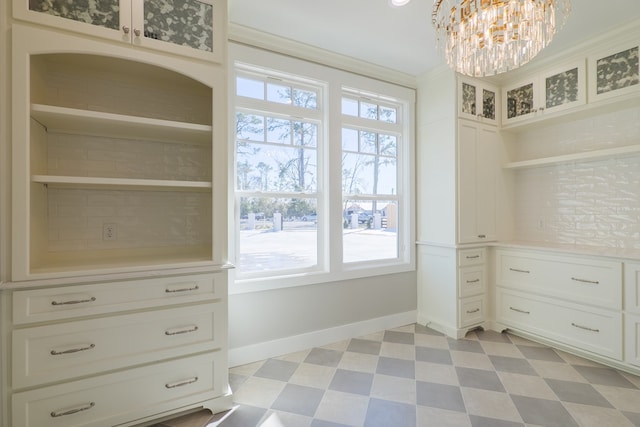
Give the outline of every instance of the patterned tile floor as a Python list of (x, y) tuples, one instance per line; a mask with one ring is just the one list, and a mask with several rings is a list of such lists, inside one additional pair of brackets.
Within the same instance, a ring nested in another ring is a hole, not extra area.
[(214, 416), (204, 411), (159, 424), (154, 427), (332, 427), (355, 426), (378, 427), (454, 426), (491, 427), (531, 426), (566, 427), (574, 426), (597, 427), (640, 426), (640, 378), (509, 334), (479, 331), (469, 333), (465, 339), (453, 340), (420, 325), (410, 325), (230, 369), (230, 380), (236, 406), (232, 411)]

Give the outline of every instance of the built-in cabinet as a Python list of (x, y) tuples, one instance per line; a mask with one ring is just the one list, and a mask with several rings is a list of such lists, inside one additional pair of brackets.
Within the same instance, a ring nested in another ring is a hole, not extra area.
[[(227, 259), (227, 214), (226, 69), (215, 61), (216, 52), (194, 58), (195, 45), (183, 46), (179, 40), (152, 40), (166, 46), (161, 54), (154, 45), (139, 40), (153, 35), (136, 35), (136, 28), (151, 28), (135, 19), (152, 19), (152, 9), (176, 3), (148, 1), (104, 6), (118, 14), (112, 38), (98, 26), (112, 27), (112, 19), (98, 10), (93, 18), (107, 20), (75, 26), (77, 19), (86, 19), (87, 11), (73, 11), (68, 2), (14, 2), (15, 17), (31, 23), (12, 21), (11, 178), (12, 195), (11, 280), (0, 287), (3, 385), (9, 404), (2, 412), (1, 426), (92, 426), (135, 425), (185, 411), (207, 408), (216, 413), (230, 408), (232, 402), (228, 382), (227, 343), (228, 270)], [(218, 2), (183, 2), (186, 15), (200, 11), (206, 17), (225, 10)], [(202, 36), (192, 25), (179, 36), (194, 41)], [(217, 37), (226, 38), (223, 26), (213, 27)], [(94, 38), (74, 33), (95, 31)], [(196, 18), (210, 27), (210, 19)], [(56, 30), (69, 25), (70, 32)]]
[(630, 364), (640, 367), (640, 263), (633, 262), (631, 263), (625, 263), (624, 270), (624, 284), (625, 294), (624, 298), (625, 320), (625, 361)]
[(459, 75), (457, 78), (457, 92), (458, 96), (457, 105), (458, 117), (480, 122), (483, 123), (496, 125), (500, 123), (500, 92), (497, 87), (482, 81)]

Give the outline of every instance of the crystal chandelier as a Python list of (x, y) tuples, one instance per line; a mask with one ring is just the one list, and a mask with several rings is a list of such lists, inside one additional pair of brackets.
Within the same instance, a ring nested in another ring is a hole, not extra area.
[(435, 0), (432, 15), (432, 22), (435, 28), (437, 46), (444, 54), (447, 64), (456, 71), (463, 74), (476, 77), (489, 76), (515, 69), (527, 63), (552, 41), (555, 34), (564, 24), (571, 10), (571, 0)]

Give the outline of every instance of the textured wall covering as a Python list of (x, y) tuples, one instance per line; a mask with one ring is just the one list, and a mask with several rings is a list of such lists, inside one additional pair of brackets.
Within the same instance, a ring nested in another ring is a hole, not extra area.
[[(515, 192), (514, 197), (516, 217), (514, 235), (515, 240), (632, 249), (640, 249), (640, 154), (629, 156), (568, 163), (514, 171)], [(519, 158), (530, 158), (584, 151), (636, 144), (640, 144), (640, 106), (591, 118), (579, 120), (520, 134), (513, 144)]]

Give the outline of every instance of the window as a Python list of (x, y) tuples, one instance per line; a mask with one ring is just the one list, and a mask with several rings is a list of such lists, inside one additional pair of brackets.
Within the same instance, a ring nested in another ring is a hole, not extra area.
[(231, 44), (231, 51), (234, 62), (232, 109), (234, 113), (234, 134), (233, 167), (235, 187), (234, 249), (236, 270), (236, 285), (248, 290), (288, 286), (413, 270), (412, 165), (413, 90), (248, 47)]

